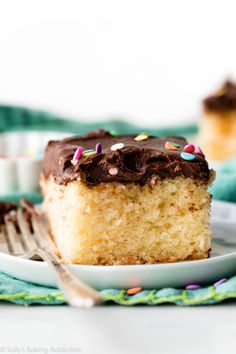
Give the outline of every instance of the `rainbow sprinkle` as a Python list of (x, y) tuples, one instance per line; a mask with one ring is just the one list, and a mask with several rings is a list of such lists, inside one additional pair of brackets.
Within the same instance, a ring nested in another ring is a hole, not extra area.
[(216, 287), (224, 283), (228, 280), (227, 278), (223, 278), (213, 284), (214, 287)]
[(84, 150), (83, 153), (88, 153), (96, 151), (93, 149), (87, 149), (89, 150)]
[(114, 176), (118, 174), (118, 169), (115, 167), (113, 167), (108, 170), (110, 171), (108, 171), (111, 176)]
[(197, 154), (202, 155), (204, 158), (205, 156), (203, 152), (199, 146), (198, 146), (194, 148), (196, 149), (193, 151)]
[(125, 144), (124, 146), (124, 143), (119, 143), (112, 145), (111, 148), (112, 151), (116, 151), (116, 150), (124, 148)]
[(193, 154), (185, 152), (181, 152), (181, 156), (184, 160), (189, 161), (191, 161), (195, 159), (195, 156)]
[(184, 152), (191, 153), (195, 151), (195, 146), (192, 144), (188, 144), (184, 146)]
[(83, 153), (83, 149), (80, 147), (78, 147), (75, 152), (71, 161), (72, 164), (75, 165), (77, 164)]
[(141, 287), (134, 287), (136, 288), (131, 288), (127, 290), (127, 294), (129, 295), (133, 295), (138, 293), (143, 290), (142, 289)]
[(138, 135), (133, 139), (136, 141), (140, 141), (147, 140), (148, 139), (148, 135), (144, 133)]
[(96, 154), (96, 151), (94, 150), (86, 150), (83, 152), (83, 156), (86, 157), (91, 156)]
[(121, 134), (119, 132), (115, 130), (111, 130), (110, 133), (112, 136), (118, 136)]
[(97, 143), (95, 149), (97, 154), (102, 152), (102, 145), (99, 143)]
[(186, 290), (196, 290), (200, 288), (201, 288), (201, 286), (197, 284), (190, 284), (186, 286)]
[(165, 146), (165, 147), (167, 150), (171, 150), (175, 151), (178, 150), (179, 145), (171, 142), (166, 141)]

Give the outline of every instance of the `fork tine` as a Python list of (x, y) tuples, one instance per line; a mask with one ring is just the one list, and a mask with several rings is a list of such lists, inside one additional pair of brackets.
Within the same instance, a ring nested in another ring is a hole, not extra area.
[(17, 221), (18, 224), (21, 232), (21, 238), (24, 245), (24, 247), (26, 250), (27, 251), (31, 250), (39, 245), (33, 234), (31, 232), (29, 224), (25, 218), (23, 212), (24, 211), (20, 208), (19, 208), (16, 213)]
[(41, 215), (37, 214), (33, 214), (32, 217), (32, 222), (33, 228), (35, 232), (35, 237), (39, 240), (37, 241), (43, 246), (49, 247), (54, 253), (58, 254), (58, 250), (56, 246), (52, 240), (48, 232), (43, 224), (41, 217)]
[[(100, 294), (94, 289), (89, 286), (85, 283), (78, 279), (62, 262), (57, 255), (58, 251), (42, 221), (42, 214), (38, 212), (33, 208), (30, 213), (31, 217), (31, 221), (34, 233), (33, 233), (35, 238), (38, 242), (40, 246), (37, 250), (37, 254), (41, 256), (44, 261), (48, 262), (48, 263), (56, 273), (61, 291), (64, 293), (66, 299), (69, 304), (78, 307), (90, 307), (103, 301)], [(53, 252), (52, 249), (53, 249), (57, 252)]]
[(20, 201), (20, 203), (25, 210), (29, 212), (29, 214), (33, 215), (37, 214), (38, 216), (39, 212), (37, 208), (35, 208), (34, 204), (33, 204), (26, 199), (24, 198), (23, 197)]
[(0, 236), (0, 251), (4, 253), (8, 253), (10, 252), (8, 239), (6, 231), (5, 225), (1, 225)]
[(27, 223), (24, 217), (23, 211), (20, 207), (16, 212), (16, 220), (20, 230), (20, 236), (21, 242), (25, 252), (28, 252), (37, 246), (37, 245), (32, 237)]
[(22, 246), (21, 241), (18, 234), (14, 223), (9, 215), (6, 215), (4, 218), (6, 229), (6, 236), (9, 252), (15, 254), (21, 254), (25, 251), (24, 250)]
[[(20, 200), (20, 202), (23, 208), (30, 214), (31, 220), (31, 224), (33, 228), (33, 236), (30, 229), (29, 231), (29, 226), (25, 219), (26, 218), (20, 217), (25, 220), (23, 220), (25, 225), (24, 226), (25, 229), (27, 226), (28, 232), (28, 236), (29, 234), (32, 239), (32, 235), (38, 247), (40, 247), (44, 246), (44, 239), (41, 238), (42, 232), (44, 236), (44, 234), (41, 229), (41, 225), (37, 222), (36, 217), (39, 217), (40, 214), (37, 208), (35, 208), (35, 206), (26, 199), (24, 199), (24, 198)], [(23, 214), (22, 212), (22, 216), (24, 216)]]

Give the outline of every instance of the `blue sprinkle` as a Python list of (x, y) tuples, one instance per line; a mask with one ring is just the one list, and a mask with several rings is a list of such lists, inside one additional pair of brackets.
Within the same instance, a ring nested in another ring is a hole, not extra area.
[(193, 154), (185, 152), (183, 152), (182, 151), (181, 156), (184, 160), (191, 161), (195, 159), (195, 156)]
[(95, 150), (91, 149), (89, 150), (84, 150), (83, 153), (86, 153), (95, 152)]

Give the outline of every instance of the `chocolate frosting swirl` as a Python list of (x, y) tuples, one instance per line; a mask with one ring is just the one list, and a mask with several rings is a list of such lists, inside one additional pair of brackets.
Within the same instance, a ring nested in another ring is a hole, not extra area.
[(222, 86), (219, 90), (212, 95), (208, 97), (203, 100), (203, 106), (206, 111), (226, 111), (234, 109), (236, 109), (236, 85), (234, 82), (227, 80)]
[[(63, 184), (79, 179), (84, 183), (91, 186), (104, 182), (118, 181), (124, 183), (137, 183), (141, 185), (156, 179), (174, 178), (180, 176), (188, 177), (200, 180), (207, 183), (210, 177), (210, 171), (208, 167), (208, 163), (202, 155), (194, 154), (196, 158), (192, 161), (186, 161), (180, 155), (187, 143), (186, 138), (173, 136), (163, 137), (159, 137), (149, 136), (147, 140), (139, 141), (133, 140), (137, 135), (117, 136), (112, 136), (109, 132), (102, 130), (98, 130), (81, 137), (75, 136), (59, 141), (50, 141), (46, 148), (43, 166), (43, 173), (45, 177), (53, 176), (56, 183)], [(76, 150), (80, 146), (85, 150), (90, 149), (94, 149), (97, 143), (102, 144), (102, 151), (101, 153), (86, 157), (82, 156), (76, 165), (72, 165), (71, 161)], [(180, 145), (177, 151), (167, 150), (165, 147), (166, 140)], [(115, 151), (111, 151), (111, 146), (118, 143), (123, 143), (124, 147)]]
[[(102, 130), (98, 130), (81, 137), (75, 136), (59, 141), (50, 141), (46, 148), (43, 166), (43, 173), (45, 177), (53, 176), (56, 183), (63, 184), (79, 179), (84, 183), (91, 186), (96, 185), (102, 182), (110, 182), (115, 181), (125, 183), (136, 183), (143, 185), (148, 182), (152, 182), (156, 179), (174, 178), (180, 176), (188, 177), (200, 180), (205, 183), (209, 182), (210, 174), (207, 161), (202, 155), (194, 154), (196, 158), (192, 161), (186, 161), (180, 155), (187, 142), (185, 138), (172, 136), (164, 137), (159, 137), (149, 136), (147, 140), (139, 141), (133, 140), (137, 135), (117, 136), (112, 136), (109, 132)], [(72, 157), (79, 145), (84, 149), (94, 149), (97, 143), (102, 144), (102, 152), (91, 156), (86, 157), (82, 156), (76, 165), (71, 164)], [(180, 145), (177, 151), (167, 150), (165, 147), (166, 140)], [(119, 143), (123, 143), (124, 147), (115, 151), (111, 151), (111, 146)]]

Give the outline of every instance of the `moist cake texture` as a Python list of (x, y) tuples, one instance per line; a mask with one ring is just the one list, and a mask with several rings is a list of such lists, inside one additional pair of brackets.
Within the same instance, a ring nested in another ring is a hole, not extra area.
[[(211, 233), (209, 226), (211, 196), (206, 189), (214, 177), (214, 172), (209, 170), (207, 162), (202, 153), (190, 152), (186, 139), (179, 137), (156, 137), (144, 135), (114, 136), (100, 129), (83, 137), (73, 137), (59, 141), (50, 141), (46, 149), (41, 180), (45, 210), (50, 224), (51, 232), (63, 259), (67, 263), (103, 265), (126, 264), (139, 264), (177, 261), (191, 259), (200, 259), (208, 257), (210, 251)], [(76, 162), (72, 159), (79, 146), (83, 153)]]
[(203, 100), (203, 115), (200, 126), (200, 137), (201, 143), (208, 158), (214, 160), (222, 160), (236, 155), (236, 84), (233, 82), (228, 80), (213, 94)]

